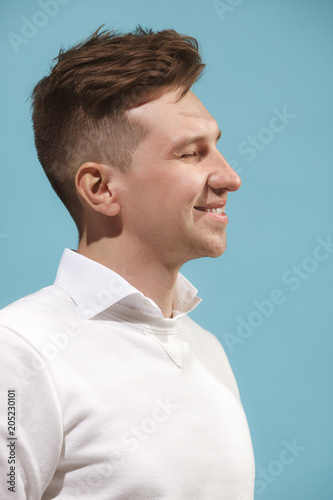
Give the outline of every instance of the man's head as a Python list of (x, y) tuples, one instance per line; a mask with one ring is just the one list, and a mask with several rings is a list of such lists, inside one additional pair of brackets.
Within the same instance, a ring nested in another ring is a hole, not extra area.
[(128, 262), (130, 248), (135, 261), (139, 254), (150, 263), (155, 259), (165, 267), (176, 269), (188, 260), (204, 256), (216, 257), (225, 251), (227, 218), (223, 211), (228, 191), (236, 191), (240, 186), (240, 180), (217, 149), (216, 144), (221, 134), (216, 121), (190, 89), (203, 69), (196, 41), (170, 30), (156, 33), (139, 29), (134, 34), (117, 35), (113, 33), (95, 34), (87, 41), (60, 55), (51, 75), (40, 82), (34, 92), (34, 124), (37, 148), (40, 160), (54, 188), (71, 213), (80, 231), (80, 248), (99, 241), (102, 253), (125, 254)]
[(38, 83), (33, 92), (33, 121), (38, 157), (54, 189), (69, 211), (82, 234), (84, 221), (81, 200), (75, 186), (75, 177), (80, 166), (88, 162), (103, 164), (124, 172), (130, 171), (133, 152), (148, 133), (147, 129), (133, 117), (129, 117), (127, 111), (154, 98), (159, 90), (171, 87), (179, 90), (179, 99), (187, 92), (200, 75), (204, 67), (199, 54), (196, 39), (168, 30), (155, 33), (138, 27), (133, 33), (123, 34), (112, 32), (95, 32), (89, 39), (66, 51), (60, 51), (57, 61), (50, 74)]

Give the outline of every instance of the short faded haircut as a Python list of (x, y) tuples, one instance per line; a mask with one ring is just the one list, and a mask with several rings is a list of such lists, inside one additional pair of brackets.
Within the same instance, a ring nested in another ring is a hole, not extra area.
[(138, 26), (134, 31), (126, 34), (98, 29), (86, 40), (67, 50), (61, 49), (49, 74), (38, 83), (32, 93), (32, 114), (35, 142), (39, 160), (53, 188), (72, 216), (81, 236), (82, 210), (75, 184), (75, 176), (78, 169), (85, 161), (103, 163), (126, 172), (130, 169), (132, 153), (148, 133), (142, 125), (126, 117), (126, 111), (148, 100), (157, 87), (171, 86), (180, 91), (180, 98), (184, 96), (199, 77), (205, 66), (201, 60), (196, 39), (170, 29), (157, 32)]

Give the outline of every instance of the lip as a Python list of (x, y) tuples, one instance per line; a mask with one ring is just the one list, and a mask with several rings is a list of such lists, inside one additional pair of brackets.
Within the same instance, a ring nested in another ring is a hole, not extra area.
[(223, 200), (216, 202), (212, 202), (208, 204), (195, 206), (194, 208), (197, 212), (201, 212), (202, 216), (206, 216), (214, 219), (220, 223), (227, 224), (228, 222), (228, 218), (227, 214), (223, 211), (221, 214), (212, 212), (205, 212), (204, 209), (209, 209), (224, 208), (226, 204), (226, 200), (222, 201)]
[(212, 203), (201, 205), (196, 205), (194, 208), (200, 211), (200, 208), (202, 212), (202, 209), (222, 208), (225, 207), (226, 203), (226, 200), (219, 200), (221, 201), (210, 202)]

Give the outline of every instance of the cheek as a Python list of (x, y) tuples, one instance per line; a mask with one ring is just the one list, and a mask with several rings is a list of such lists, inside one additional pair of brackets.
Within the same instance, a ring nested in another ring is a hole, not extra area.
[(159, 215), (163, 217), (168, 217), (172, 214), (185, 214), (187, 217), (191, 212), (195, 203), (202, 192), (204, 184), (202, 177), (195, 176), (189, 169), (181, 170), (177, 164), (177, 170), (174, 165), (168, 164), (168, 168), (151, 168), (141, 176), (137, 176), (132, 181), (129, 190), (134, 194), (131, 199), (131, 192), (127, 197), (130, 202), (140, 206), (147, 214), (156, 207), (160, 207), (163, 213)]

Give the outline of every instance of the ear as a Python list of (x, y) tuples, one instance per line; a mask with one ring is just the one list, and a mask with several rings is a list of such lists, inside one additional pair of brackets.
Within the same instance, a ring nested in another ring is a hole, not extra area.
[(114, 216), (119, 214), (120, 208), (117, 192), (116, 183), (116, 172), (109, 166), (92, 162), (88, 162), (81, 165), (76, 174), (75, 183), (77, 191), (81, 198), (94, 210), (108, 216)]

